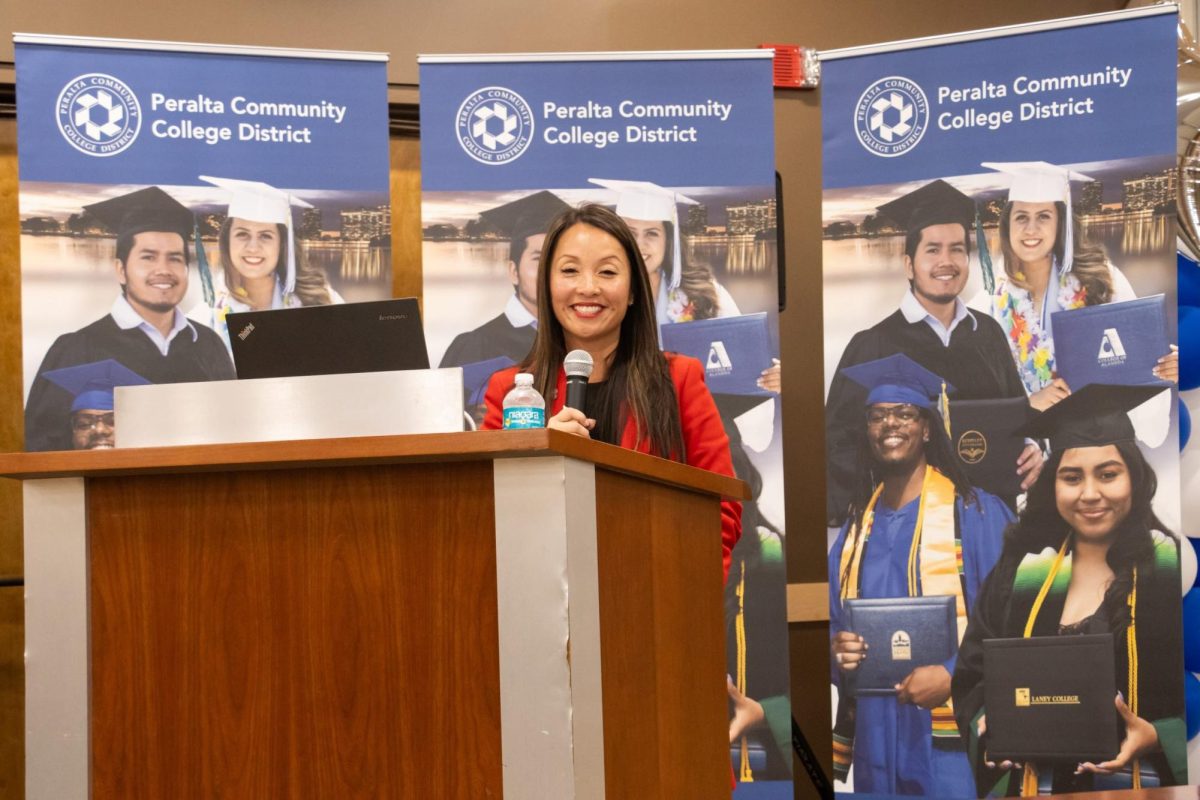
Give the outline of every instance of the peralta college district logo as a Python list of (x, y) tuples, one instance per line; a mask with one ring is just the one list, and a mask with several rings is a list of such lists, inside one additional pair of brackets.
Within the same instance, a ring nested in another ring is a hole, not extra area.
[(108, 157), (124, 151), (136, 140), (142, 123), (142, 114), (139, 102), (131, 89), (117, 78), (102, 73), (90, 73), (75, 78), (62, 89), (56, 104), (56, 121), (60, 131), (72, 147), (89, 156)]
[(858, 140), (869, 152), (882, 157), (893, 157), (901, 155), (914, 147), (921, 141), (929, 122), (929, 107), (925, 93), (915, 82), (900, 76), (891, 76), (876, 81), (861, 95), (855, 109), (855, 132)]
[(532, 109), (520, 95), (506, 88), (493, 86), (480, 89), (469, 95), (460, 106), (456, 118), (456, 132), (459, 143), (470, 157), (483, 164), (492, 165), (506, 164), (520, 157), (533, 141), (534, 121)]

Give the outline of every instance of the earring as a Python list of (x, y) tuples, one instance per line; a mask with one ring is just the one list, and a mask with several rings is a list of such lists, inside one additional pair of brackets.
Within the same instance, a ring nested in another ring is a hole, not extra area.
[(923, 441), (927, 444), (930, 440), (929, 435), (927, 434), (923, 437)]

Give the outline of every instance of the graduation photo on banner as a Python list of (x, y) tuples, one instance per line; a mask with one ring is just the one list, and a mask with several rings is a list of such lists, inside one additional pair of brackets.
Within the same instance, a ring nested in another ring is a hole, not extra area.
[(389, 184), (385, 55), (20, 35), (16, 36), (17, 100), (25, 110), (18, 122), (19, 189), (26, 450), (106, 449), (117, 442), (112, 397), (117, 386), (234, 379), (227, 313), (383, 299), (391, 297)]
[(1177, 785), (1188, 783), (1181, 600), (1181, 552), (1195, 564), (1180, 514), (1174, 126), (1176, 10), (1171, 6), (823, 53), (823, 259), (831, 675), (835, 786), (845, 792), (967, 798)]
[[(731, 763), (740, 781), (791, 797), (781, 421), (779, 409), (778, 286), (771, 60), (762, 50), (709, 52), (483, 56), (425, 56), (421, 58), (423, 276), (426, 331), (431, 363), (463, 367), (468, 405), (482, 424), (489, 381), (501, 370), (510, 370), (531, 352), (538, 325), (538, 266), (552, 221), (563, 212), (591, 202), (613, 210), (629, 226), (649, 274), (654, 318), (662, 350), (698, 359), (715, 402), (736, 475), (749, 483), (755, 498), (743, 504), (741, 538), (727, 557), (726, 616)], [(547, 417), (555, 399), (547, 395)]]

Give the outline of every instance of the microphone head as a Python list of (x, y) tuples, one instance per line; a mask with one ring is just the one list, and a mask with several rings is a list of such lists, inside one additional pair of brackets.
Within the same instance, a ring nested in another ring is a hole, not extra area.
[(567, 354), (564, 360), (564, 366), (565, 372), (568, 377), (589, 377), (593, 370), (593, 360), (591, 355), (587, 351), (580, 349), (571, 351)]

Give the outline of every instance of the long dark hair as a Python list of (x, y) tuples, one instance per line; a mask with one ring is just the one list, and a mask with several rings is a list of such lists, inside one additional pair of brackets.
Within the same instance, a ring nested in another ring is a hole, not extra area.
[[(1084, 236), (1079, 218), (1073, 215), (1068, 220), (1065, 202), (1054, 202), (1058, 220), (1053, 254), (1060, 265), (1064, 262), (1066, 224), (1072, 224), (1073, 246), (1071, 273), (1085, 290), (1085, 304), (1089, 306), (1108, 303), (1112, 299), (1113, 285), (1106, 252), (1101, 244), (1091, 241)], [(1010, 241), (1012, 201), (1007, 201), (1000, 218), (999, 237), (1005, 272), (1012, 283), (1027, 290), (1031, 287), (1023, 277), (1018, 277), (1021, 262), (1013, 252)]]
[[(940, 414), (929, 409), (918, 408), (921, 418), (926, 422), (930, 439), (924, 445), (924, 453), (927, 464), (935, 468), (953, 483), (956, 495), (968, 505), (976, 501), (976, 495), (946, 433)], [(882, 480), (866, 432), (865, 413), (863, 423), (858, 429), (858, 464), (855, 472), (856, 478), (848, 513), (851, 520), (857, 521), (866, 509), (871, 497)]]
[[(332, 302), (326, 277), (321, 269), (311, 266), (300, 248), (296, 248), (296, 274), (294, 292), (303, 306), (326, 305)], [(241, 276), (233, 265), (230, 249), (230, 238), (234, 217), (226, 217), (221, 226), (219, 233), (219, 249), (225, 283), (231, 294), (240, 295)], [(282, 283), (286, 274), (289, 245), (288, 228), (285, 224), (275, 223), (279, 240), (279, 256), (274, 270)]]
[[(1125, 602), (1132, 588), (1132, 571), (1134, 566), (1153, 557), (1154, 545), (1151, 531), (1156, 530), (1174, 538), (1173, 534), (1155, 514), (1152, 504), (1157, 488), (1157, 475), (1134, 442), (1122, 442), (1115, 445), (1128, 470), (1132, 488), (1131, 510), (1116, 528), (1116, 535), (1106, 555), (1106, 561), (1116, 577), (1106, 592), (1103, 603), (1111, 622), (1118, 625), (1127, 619), (1128, 611)], [(1027, 493), (1026, 504), (1019, 517), (1006, 531), (1004, 548), (1006, 556), (1018, 558), (1028, 553), (1038, 553), (1047, 548), (1058, 549), (1071, 529), (1058, 512), (1056, 497), (1056, 475), (1066, 449), (1050, 454), (1038, 479)]]
[(648, 442), (651, 454), (680, 461), (686, 461), (678, 404), (667, 359), (658, 347), (657, 324), (648, 274), (633, 234), (619, 216), (599, 204), (587, 204), (563, 212), (550, 224), (539, 262), (537, 282), (538, 325), (533, 347), (519, 366), (535, 376), (535, 387), (550, 404), (556, 390), (558, 373), (567, 351), (563, 329), (552, 308), (550, 282), (557, 245), (567, 230), (578, 224), (588, 225), (610, 235), (621, 245), (631, 269), (631, 302), (621, 323), (618, 343), (608, 374), (611, 395), (620, 405), (617, 431), (622, 430), (629, 414), (635, 422), (637, 443)]

